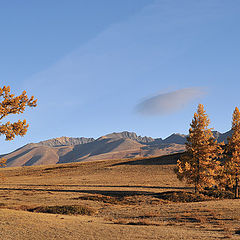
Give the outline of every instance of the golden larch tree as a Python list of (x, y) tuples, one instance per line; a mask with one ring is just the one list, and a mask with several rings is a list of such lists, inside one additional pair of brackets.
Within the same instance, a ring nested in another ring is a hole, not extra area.
[(226, 153), (225, 157), (223, 177), (225, 180), (226, 185), (235, 189), (235, 198), (239, 198), (239, 194), (238, 187), (239, 189), (240, 171), (240, 113), (238, 108), (236, 107), (233, 113), (232, 120), (232, 136), (228, 138), (228, 142), (226, 148)]
[(37, 103), (37, 99), (36, 98), (35, 100), (33, 96), (29, 98), (24, 90), (21, 95), (17, 96), (13, 94), (11, 94), (11, 91), (9, 86), (5, 86), (2, 88), (0, 88), (0, 135), (4, 135), (5, 136), (5, 140), (12, 140), (17, 136), (24, 136), (26, 133), (29, 125), (27, 123), (25, 119), (23, 120), (18, 120), (17, 122), (13, 122), (7, 121), (9, 122), (2, 123), (2, 120), (6, 117), (13, 114), (19, 114), (24, 112), (27, 106), (28, 107), (36, 107)]
[(189, 134), (187, 137), (186, 148), (186, 152), (178, 161), (177, 167), (174, 171), (177, 173), (177, 177), (181, 180), (185, 180), (189, 184), (194, 184), (196, 193), (203, 189), (206, 187), (212, 187), (215, 183), (215, 179), (220, 169), (220, 163), (218, 159), (221, 156), (222, 152), (221, 146), (218, 144), (212, 133), (212, 129), (208, 128), (210, 121), (206, 113), (202, 104), (199, 104), (197, 111), (194, 116), (190, 125)]

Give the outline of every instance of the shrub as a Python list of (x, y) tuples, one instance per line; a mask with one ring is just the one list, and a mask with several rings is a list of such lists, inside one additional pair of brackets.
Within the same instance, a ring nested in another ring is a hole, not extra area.
[(85, 206), (77, 205), (65, 205), (61, 206), (42, 206), (31, 209), (29, 209), (29, 211), (34, 212), (48, 213), (55, 214), (74, 215), (91, 215), (93, 214), (93, 210)]
[(159, 193), (155, 196), (161, 199), (170, 201), (175, 202), (196, 202), (203, 201), (212, 200), (212, 198), (208, 196), (204, 196), (203, 194), (190, 192), (180, 191), (167, 191), (169, 192), (165, 192)]

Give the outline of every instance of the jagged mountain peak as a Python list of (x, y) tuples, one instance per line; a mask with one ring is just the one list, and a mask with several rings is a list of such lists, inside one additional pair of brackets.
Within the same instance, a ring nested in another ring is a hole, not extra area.
[(144, 137), (140, 136), (139, 136), (134, 132), (122, 131), (124, 132), (114, 132), (101, 137), (98, 139), (121, 139), (119, 138), (127, 139), (136, 140), (134, 141), (145, 143), (153, 142), (154, 140), (153, 138), (145, 136)]
[(83, 137), (77, 138), (62, 136), (64, 137), (60, 137), (51, 139), (44, 141), (39, 142), (38, 144), (41, 145), (53, 147), (62, 146), (67, 146), (83, 144), (87, 143), (92, 142), (96, 139), (92, 138), (87, 138)]

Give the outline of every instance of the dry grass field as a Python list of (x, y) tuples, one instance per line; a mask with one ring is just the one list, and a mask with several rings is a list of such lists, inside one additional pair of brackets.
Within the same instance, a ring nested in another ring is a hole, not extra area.
[(1, 179), (0, 194), (0, 224), (1, 234), (0, 239), (188, 239), (240, 239), (238, 232), (240, 228), (240, 200), (228, 199), (222, 200), (210, 199), (205, 201), (180, 203), (163, 198), (164, 192), (176, 191), (176, 194), (184, 192), (190, 192), (194, 190), (178, 181), (173, 171), (177, 155), (172, 156), (149, 159), (115, 160), (53, 165), (43, 166), (6, 168), (0, 170)]

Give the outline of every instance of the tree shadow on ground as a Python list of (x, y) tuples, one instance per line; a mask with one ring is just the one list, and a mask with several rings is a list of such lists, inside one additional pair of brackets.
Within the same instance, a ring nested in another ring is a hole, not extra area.
[(58, 192), (81, 193), (85, 193), (98, 194), (115, 197), (118, 196), (125, 196), (142, 195), (153, 195), (154, 193), (155, 192), (141, 191), (115, 191), (97, 190), (78, 190), (60, 189), (35, 189), (17, 188), (0, 188), (0, 192), (1, 190), (14, 191), (33, 191), (42, 192)]
[[(47, 189), (41, 188), (2, 188), (4, 187), (0, 188), (0, 191), (18, 191), (47, 192), (54, 192), (73, 193), (82, 193), (99, 194), (107, 196), (116, 197), (128, 196), (141, 195), (150, 195), (155, 196), (157, 192), (147, 191), (141, 191), (137, 190), (133, 191), (125, 190), (100, 190), (92, 189), (94, 190), (88, 189), (53, 189), (45, 188)], [(185, 190), (189, 188), (179, 187), (158, 187), (153, 186), (152, 188), (165, 189), (169, 189), (174, 190), (172, 189), (181, 190)], [(142, 187), (144, 188), (145, 186), (106, 186), (100, 185), (102, 186), (90, 186), (93, 187), (127, 187), (125, 188), (134, 187)], [(83, 187), (87, 187), (85, 186), (83, 185)], [(146, 186), (146, 188), (148, 188), (148, 186)]]
[(111, 166), (129, 165), (175, 165), (177, 164), (177, 160), (185, 153), (176, 153), (174, 154), (166, 155), (158, 157), (150, 158), (139, 159), (135, 160), (131, 160), (119, 163), (114, 164)]

